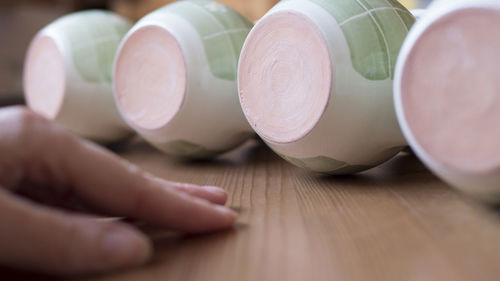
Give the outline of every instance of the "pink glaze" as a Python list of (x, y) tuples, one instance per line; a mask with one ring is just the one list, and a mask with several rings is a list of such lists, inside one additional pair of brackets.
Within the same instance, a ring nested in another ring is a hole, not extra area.
[(181, 107), (185, 96), (187, 79), (186, 67), (183, 54), (180, 45), (174, 36), (162, 27), (150, 25), (138, 29), (126, 39), (117, 57), (115, 72), (115, 86), (117, 103), (122, 113), (133, 125), (146, 129), (157, 129), (165, 125), (177, 114)]
[(500, 12), (476, 8), (452, 13), (435, 22), (423, 33), (414, 46), (408, 58), (402, 77), (402, 102), (405, 116), (409, 126), (417, 141), (430, 156), (442, 164), (453, 169), (468, 173), (487, 173), (500, 168), (500, 33), (498, 28), (500, 24)]
[(66, 71), (64, 58), (55, 41), (50, 37), (46, 35), (37, 35), (30, 45), (27, 55), (24, 68), (24, 88), (26, 100), (29, 107), (34, 111), (44, 116), (49, 119), (55, 119), (60, 110), (64, 99), (66, 80)]
[(288, 143), (296, 141), (307, 135), (315, 126), (324, 112), (329, 100), (332, 84), (332, 66), (328, 47), (326, 41), (318, 27), (307, 17), (297, 12), (277, 12), (263, 19), (255, 26), (245, 44), (241, 57), (239, 71), (239, 90), (240, 100), (244, 111), (250, 123), (257, 133), (270, 141), (278, 143)]

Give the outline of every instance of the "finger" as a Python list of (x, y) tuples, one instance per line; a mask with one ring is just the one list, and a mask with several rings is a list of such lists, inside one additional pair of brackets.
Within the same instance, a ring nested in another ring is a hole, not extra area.
[(160, 182), (137, 167), (120, 159), (114, 155), (93, 144), (84, 142), (75, 142), (71, 146), (74, 157), (62, 157), (62, 165), (78, 193), (107, 211), (120, 216), (131, 216), (178, 230), (190, 232), (203, 232), (223, 229), (232, 226), (236, 219), (236, 214), (226, 207), (213, 204), (206, 200), (194, 197), (182, 192), (178, 192), (174, 187), (179, 185)]
[(160, 182), (140, 169), (98, 146), (76, 138), (58, 127), (53, 126), (43, 119), (27, 114), (18, 117), (19, 126), (23, 127), (18, 136), (19, 141), (23, 141), (23, 150), (24, 164), (27, 168), (26, 176), (38, 179), (49, 176), (52, 183), (56, 182), (63, 186), (72, 186), (75, 193), (103, 210), (115, 215), (135, 217), (153, 223), (188, 232), (203, 232), (229, 228), (236, 221), (236, 214), (228, 208), (210, 203), (209, 201), (194, 197), (176, 190), (176, 184)]
[(117, 222), (103, 222), (87, 217), (60, 212), (20, 199), (9, 193), (0, 190), (0, 263), (8, 266), (45, 272), (55, 274), (71, 274), (94, 273), (119, 269), (142, 264), (150, 258), (152, 250), (149, 240), (142, 234), (128, 225)]
[(157, 180), (159, 184), (162, 184), (166, 186), (172, 186), (176, 190), (186, 193), (192, 196), (198, 197), (209, 201), (215, 204), (224, 205), (227, 200), (227, 192), (222, 189), (223, 188), (212, 186), (201, 186), (192, 184), (173, 182), (166, 181), (158, 178)]

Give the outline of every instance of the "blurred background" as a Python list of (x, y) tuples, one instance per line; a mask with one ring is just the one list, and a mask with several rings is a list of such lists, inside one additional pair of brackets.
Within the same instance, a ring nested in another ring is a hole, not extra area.
[[(0, 104), (22, 103), (22, 72), (24, 56), (29, 43), (38, 30), (62, 15), (79, 10), (100, 8), (114, 11), (130, 19), (135, 21), (151, 11), (173, 1), (169, 0), (0, 0), (0, 36), (1, 40), (0, 49)], [(218, 0), (237, 10), (248, 18), (254, 21), (261, 17), (268, 10), (280, 0)], [(405, 6), (411, 9), (424, 6), (431, 0), (400, 0)]]

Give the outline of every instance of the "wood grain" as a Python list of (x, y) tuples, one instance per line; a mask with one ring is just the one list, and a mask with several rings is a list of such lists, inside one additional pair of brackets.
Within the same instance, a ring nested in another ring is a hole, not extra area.
[[(154, 239), (156, 252), (153, 262), (143, 267), (122, 272), (80, 280), (94, 281), (129, 280), (201, 280), (205, 281), (244, 280), (499, 280), (500, 274), (500, 212), (496, 209), (476, 202), (456, 192), (438, 180), (411, 154), (402, 154), (382, 166), (356, 176), (328, 177), (315, 174), (296, 168), (279, 158), (262, 144), (254, 139), (241, 148), (214, 161), (198, 162), (182, 162), (163, 155), (141, 142), (120, 148), (121, 155), (156, 175), (173, 180), (223, 186), (229, 193), (229, 205), (241, 213), (238, 223), (233, 230), (201, 236), (185, 236), (152, 228), (146, 229)], [(41, 278), (24, 276), (24, 280), (38, 280)]]
[(158, 235), (155, 261), (143, 268), (91, 280), (346, 280), (498, 280), (500, 273), (500, 213), (493, 208), (483, 205), (455, 192), (437, 179), (413, 155), (403, 154), (382, 166), (360, 175), (344, 177), (326, 177), (298, 169), (282, 160), (259, 142), (253, 140), (240, 149), (213, 162), (186, 163), (173, 161), (142, 144), (122, 155), (159, 176), (175, 180), (223, 186), (229, 193), (229, 205), (242, 212), (235, 230), (205, 236), (193, 237), (167, 236), (164, 241)]

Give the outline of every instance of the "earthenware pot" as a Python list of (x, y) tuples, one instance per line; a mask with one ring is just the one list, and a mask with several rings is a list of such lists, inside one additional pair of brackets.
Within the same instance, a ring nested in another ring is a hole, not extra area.
[(295, 165), (319, 172), (331, 174), (346, 174), (359, 172), (375, 166), (389, 159), (405, 147), (406, 143), (398, 125), (393, 105), (392, 88), (395, 62), (401, 45), (414, 20), (410, 12), (394, 0), (381, 1), (365, 0), (343, 1), (309, 0), (290, 0), (280, 2), (256, 23), (245, 42), (239, 64), (239, 96), (245, 115), (253, 128), (274, 151)]
[(112, 91), (112, 66), (119, 43), (132, 24), (119, 16), (106, 11), (92, 10), (72, 14), (62, 17), (41, 30), (32, 41), (27, 54), (24, 69), (24, 87), (26, 100), (29, 107), (49, 119), (54, 120), (79, 135), (99, 142), (112, 142), (120, 140), (131, 134), (131, 130), (122, 119), (114, 103)]
[(159, 149), (171, 155), (198, 158), (210, 157), (224, 152), (240, 144), (252, 135), (252, 131), (245, 119), (238, 101), (236, 80), (237, 64), (241, 48), (253, 24), (231, 8), (213, 1), (197, 0), (176, 2), (163, 7), (146, 16), (136, 24), (126, 36), (120, 48), (114, 68), (114, 78), (115, 100), (124, 119), (144, 138)]
[(482, 0), (480, 1), (441, 1), (431, 7), (412, 29), (403, 47), (397, 63), (395, 79), (395, 104), (398, 117), (403, 133), (416, 154), (432, 171), (449, 184), (487, 201), (498, 202), (500, 198), (500, 150), (497, 145), (500, 140), (500, 70), (498, 66), (500, 62), (500, 34), (498, 30), (500, 23), (500, 1)]

